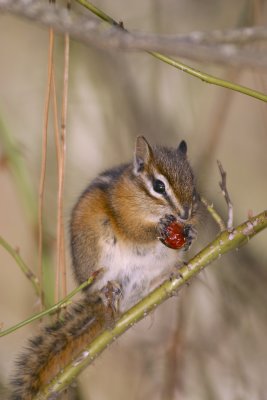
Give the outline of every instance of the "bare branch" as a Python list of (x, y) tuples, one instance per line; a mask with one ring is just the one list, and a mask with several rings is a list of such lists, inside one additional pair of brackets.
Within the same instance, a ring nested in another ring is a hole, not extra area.
[(206, 33), (200, 32), (193, 32), (187, 35), (159, 35), (137, 32), (131, 33), (123, 29), (123, 25), (115, 25), (110, 28), (106, 25), (86, 16), (71, 12), (55, 4), (50, 4), (41, 2), (34, 0), (0, 0), (0, 10), (14, 14), (53, 28), (59, 33), (69, 33), (71, 37), (88, 45), (92, 45), (101, 48), (128, 50), (134, 51), (139, 50), (154, 51), (177, 56), (200, 62), (208, 62), (224, 64), (225, 65), (264, 68), (267, 66), (267, 56), (264, 50), (260, 51), (255, 49), (247, 48), (240, 48), (234, 43), (244, 44), (252, 41), (267, 40), (267, 27), (255, 27), (224, 31), (215, 31)]
[(208, 32), (194, 31), (187, 34), (175, 35), (173, 36), (180, 39), (178, 40), (182, 40), (193, 43), (206, 44), (236, 44), (243, 45), (258, 41), (267, 41), (267, 31), (266, 27), (262, 26), (254, 26), (252, 27), (246, 27), (234, 29), (224, 30), (215, 30)]
[(234, 230), (233, 229), (233, 206), (227, 189), (226, 180), (226, 175), (227, 175), (222, 166), (221, 162), (218, 159), (217, 161), (218, 167), (221, 175), (222, 181), (218, 183), (222, 191), (222, 193), (226, 201), (228, 209), (228, 214), (227, 229), (230, 231)]
[(89, 278), (78, 287), (68, 294), (67, 296), (51, 307), (40, 312), (21, 322), (3, 331), (2, 332), (0, 328), (0, 337), (4, 336), (11, 333), (28, 324), (33, 322), (34, 321), (42, 318), (47, 315), (54, 313), (59, 310), (66, 307), (70, 302), (71, 298), (77, 294), (79, 292), (92, 284), (97, 277), (97, 276), (103, 272), (103, 269), (100, 269), (94, 272)]
[(201, 197), (201, 201), (205, 206), (206, 207), (208, 212), (209, 212), (214, 220), (218, 225), (220, 229), (221, 232), (223, 232), (226, 228), (225, 224), (222, 218), (219, 214), (215, 209), (213, 205), (214, 204), (209, 204), (209, 203), (202, 195)]

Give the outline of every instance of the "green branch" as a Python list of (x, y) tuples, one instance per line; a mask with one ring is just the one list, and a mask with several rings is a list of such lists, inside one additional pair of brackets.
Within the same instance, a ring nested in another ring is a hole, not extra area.
[(150, 312), (174, 294), (205, 267), (222, 255), (248, 242), (248, 240), (267, 227), (267, 210), (236, 227), (232, 232), (226, 231), (222, 232), (218, 237), (201, 251), (179, 270), (176, 278), (170, 280), (166, 280), (162, 285), (147, 296), (136, 305), (120, 317), (113, 329), (106, 330), (85, 347), (81, 353), (68, 365), (33, 399), (36, 400), (45, 400), (55, 396), (64, 389), (111, 343), (137, 322), (143, 319)]
[(35, 274), (33, 273), (23, 260), (18, 252), (11, 246), (5, 240), (5, 239), (0, 236), (0, 243), (14, 259), (26, 277), (29, 279), (33, 286), (37, 296), (40, 298), (42, 293), (41, 290), (39, 281)]
[(49, 308), (32, 316), (29, 318), (9, 328), (1, 332), (0, 333), (0, 337), (4, 336), (13, 332), (26, 325), (44, 317), (45, 316), (54, 313), (62, 308), (66, 307), (69, 303), (71, 298), (86, 287), (92, 284), (93, 282), (101, 271), (102, 270), (99, 270), (90, 277), (78, 287), (76, 288), (71, 292), (63, 299)]
[(215, 210), (214, 206), (207, 201), (207, 199), (202, 196), (201, 197), (201, 201), (205, 206), (207, 210), (210, 214), (219, 227), (221, 232), (225, 230), (226, 229), (226, 225), (224, 221), (217, 211)]
[[(233, 83), (205, 73), (190, 67), (182, 63), (162, 54), (158, 52), (154, 52), (148, 51), (147, 53), (160, 60), (180, 70), (200, 79), (205, 82), (226, 88), (255, 98), (263, 101), (267, 102), (267, 95), (265, 94), (238, 84)], [(112, 25), (114, 25), (126, 31), (123, 26), (123, 24), (116, 21), (111, 17), (106, 14), (100, 9), (95, 6), (87, 0), (75, 0), (100, 18), (104, 21)]]

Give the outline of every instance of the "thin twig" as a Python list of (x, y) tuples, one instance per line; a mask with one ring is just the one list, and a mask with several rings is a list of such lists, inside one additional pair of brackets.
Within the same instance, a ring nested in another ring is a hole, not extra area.
[[(56, 91), (55, 72), (54, 66), (53, 64), (52, 75), (52, 79), (53, 97), (52, 95), (53, 103), (54, 125), (55, 144), (56, 150), (57, 167), (58, 177), (58, 183), (60, 179), (60, 173), (61, 151), (60, 134), (59, 127), (59, 121), (57, 101)], [(56, 265), (55, 284), (55, 293), (54, 297), (56, 302), (59, 301), (60, 295), (59, 296), (60, 288), (60, 261), (58, 260), (58, 256), (60, 253), (60, 233), (59, 224), (57, 220), (57, 234), (56, 247), (57, 261)], [(58, 214), (57, 217), (58, 219)]]
[(0, 337), (4, 336), (13, 332), (26, 325), (44, 317), (45, 316), (56, 312), (61, 309), (65, 307), (69, 304), (71, 298), (79, 292), (85, 288), (93, 283), (97, 277), (102, 271), (102, 269), (99, 269), (83, 283), (78, 287), (68, 294), (67, 296), (51, 307), (50, 308), (38, 313), (23, 321), (5, 330), (0, 332)]
[(226, 179), (226, 175), (227, 175), (222, 166), (221, 162), (218, 159), (217, 161), (218, 167), (221, 175), (222, 181), (218, 183), (220, 187), (223, 195), (227, 204), (228, 210), (228, 215), (227, 228), (229, 231), (233, 230), (233, 207), (227, 188)]
[(113, 328), (104, 331), (82, 350), (80, 354), (74, 359), (47, 385), (35, 396), (33, 400), (45, 400), (57, 395), (63, 390), (90, 364), (100, 355), (104, 349), (137, 322), (144, 318), (159, 305), (175, 293), (209, 264), (224, 254), (245, 243), (259, 232), (267, 228), (267, 209), (260, 214), (238, 226), (233, 232), (224, 231), (212, 242), (202, 250), (185, 265), (179, 271), (179, 277), (166, 280), (160, 287), (156, 289), (120, 317)]
[(29, 279), (33, 286), (37, 296), (41, 299), (42, 295), (39, 281), (37, 277), (31, 270), (23, 260), (18, 252), (13, 248), (7, 242), (4, 238), (0, 236), (0, 245), (2, 245), (14, 259), (27, 279)]
[(63, 217), (63, 198), (65, 167), (66, 145), (66, 135), (67, 113), (68, 92), (69, 70), (69, 36), (70, 35), (66, 34), (64, 44), (64, 63), (63, 86), (62, 104), (61, 115), (61, 152), (59, 174), (58, 199), (58, 222), (59, 226), (58, 230), (60, 243), (59, 254), (59, 263), (61, 272), (62, 280), (62, 291), (63, 297), (66, 296), (67, 290), (67, 278), (66, 274), (65, 251), (64, 226)]
[(223, 219), (215, 209), (213, 205), (214, 204), (209, 204), (209, 203), (202, 195), (201, 198), (201, 202), (204, 204), (208, 211), (211, 215), (214, 220), (218, 225), (220, 229), (221, 232), (225, 230), (226, 228), (226, 226)]
[[(49, 30), (49, 42), (48, 63), (48, 67), (47, 90), (45, 99), (44, 114), (44, 122), (42, 136), (42, 153), (41, 170), (39, 186), (39, 193), (38, 216), (38, 273), (41, 287), (43, 290), (43, 275), (42, 260), (43, 238), (43, 215), (44, 193), (44, 187), (46, 172), (47, 146), (48, 125), (49, 107), (50, 98), (52, 82), (53, 58), (54, 35), (52, 27)], [(42, 297), (41, 301), (44, 306), (44, 300)]]
[[(56, 156), (57, 162), (58, 180), (59, 182), (59, 178), (60, 160), (61, 156), (60, 135), (59, 128), (58, 121), (59, 123), (58, 110), (57, 101), (56, 90), (55, 73), (54, 66), (53, 64), (52, 77), (53, 97), (54, 131), (55, 138)], [(55, 284), (55, 293), (54, 297), (56, 302), (60, 299), (59, 293), (59, 289), (60, 281), (59, 283), (60, 271), (60, 266), (58, 260), (56, 265)], [(58, 225), (57, 226), (57, 230), (56, 253), (58, 257), (58, 255), (60, 251), (60, 242), (59, 238)]]
[[(261, 93), (249, 88), (215, 77), (190, 67), (182, 63), (164, 55), (158, 52), (152, 51), (148, 51), (146, 46), (147, 53), (160, 60), (180, 70), (200, 79), (205, 82), (233, 90), (261, 100), (267, 102), (267, 95)], [(124, 28), (124, 27), (112, 18), (106, 14), (100, 9), (96, 7), (90, 2), (87, 0), (75, 0), (78, 2), (100, 18), (113, 26), (117, 27), (120, 30), (125, 34), (129, 34)]]
[(54, 67), (53, 65), (52, 76), (52, 81), (53, 97), (52, 95), (53, 103), (54, 123), (54, 124), (55, 144), (56, 148), (57, 168), (59, 169), (59, 166), (61, 154), (60, 138), (59, 125), (58, 123), (59, 119), (58, 109), (56, 92), (56, 88), (55, 73)]

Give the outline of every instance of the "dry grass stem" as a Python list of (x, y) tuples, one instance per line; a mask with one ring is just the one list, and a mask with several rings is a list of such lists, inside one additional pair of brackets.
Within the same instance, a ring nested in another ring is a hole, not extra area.
[(67, 114), (68, 91), (69, 71), (69, 36), (70, 35), (66, 34), (64, 40), (64, 63), (63, 86), (62, 104), (61, 115), (61, 138), (60, 142), (61, 146), (59, 169), (58, 201), (58, 230), (60, 246), (59, 247), (59, 255), (58, 253), (62, 282), (62, 292), (64, 298), (67, 293), (67, 278), (66, 274), (65, 251), (65, 239), (64, 234), (63, 211), (63, 200), (64, 188), (65, 168), (66, 146), (66, 136)]
[[(57, 165), (58, 179), (58, 184), (59, 186), (60, 175), (61, 149), (60, 137), (59, 124), (59, 120), (57, 100), (56, 91), (55, 72), (54, 65), (53, 67), (52, 73), (52, 77), (53, 97), (52, 95), (53, 103), (54, 125), (55, 144), (56, 150)], [(60, 253), (60, 230), (58, 222), (57, 224), (57, 242), (56, 246), (57, 252), (56, 275), (55, 280), (55, 302), (59, 301), (60, 295), (60, 262), (58, 258)]]
[[(41, 290), (43, 289), (43, 270), (42, 266), (43, 234), (43, 215), (44, 195), (44, 191), (46, 171), (47, 149), (48, 124), (50, 96), (51, 92), (52, 82), (53, 58), (54, 36), (53, 28), (49, 28), (49, 40), (48, 63), (48, 73), (46, 94), (45, 98), (44, 115), (44, 120), (42, 136), (42, 152), (41, 171), (39, 185), (39, 192), (38, 215), (38, 272)], [(41, 302), (43, 308), (44, 300), (42, 297)]]

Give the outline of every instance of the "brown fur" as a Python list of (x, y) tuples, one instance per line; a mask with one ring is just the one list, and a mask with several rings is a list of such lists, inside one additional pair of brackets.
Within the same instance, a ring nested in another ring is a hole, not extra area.
[(63, 316), (63, 320), (42, 328), (39, 333), (34, 338), (30, 340), (27, 350), (20, 357), (17, 362), (17, 372), (16, 377), (12, 380), (13, 392), (10, 398), (12, 400), (30, 400), (66, 366), (70, 362), (77, 357), (86, 344), (89, 344), (94, 338), (98, 334), (106, 327), (106, 321), (110, 319), (107, 314), (111, 311), (104, 306), (100, 298), (90, 299), (86, 298), (79, 303), (73, 306)]

